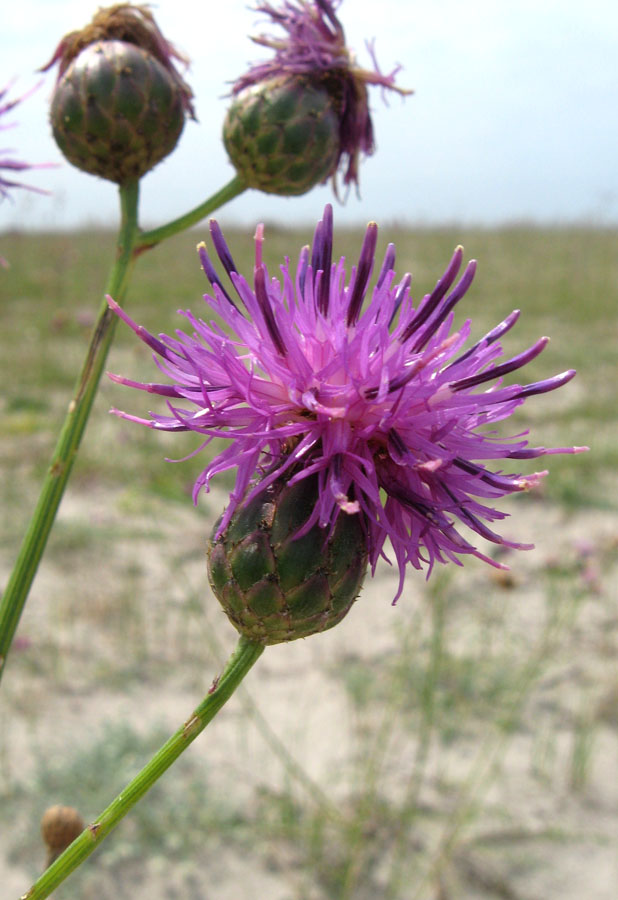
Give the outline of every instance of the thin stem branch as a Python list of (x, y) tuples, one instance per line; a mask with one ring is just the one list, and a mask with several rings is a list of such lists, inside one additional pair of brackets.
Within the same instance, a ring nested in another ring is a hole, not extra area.
[(239, 176), (235, 176), (229, 183), (205, 201), (184, 215), (158, 228), (148, 231), (142, 232), (136, 243), (136, 254), (150, 249), (163, 240), (176, 234), (196, 224), (223, 205), (242, 193), (247, 187), (246, 183)]
[(93, 823), (89, 825), (43, 874), (20, 900), (43, 900), (77, 868), (93, 851), (201, 732), (230, 697), (264, 650), (264, 645), (250, 641), (241, 637), (220, 678), (214, 682), (204, 700), (139, 773)]
[[(117, 317), (110, 311), (107, 302), (103, 300), (85, 360), (41, 490), (38, 502), (23, 540), (16, 563), (0, 602), (0, 677), (32, 583), (41, 559), (83, 435), (113, 337)], [(134, 249), (138, 231), (137, 215), (139, 192), (138, 181), (120, 187), (121, 221), (118, 237), (116, 258), (110, 273), (105, 291), (119, 301), (124, 297), (131, 265), (135, 258)]]

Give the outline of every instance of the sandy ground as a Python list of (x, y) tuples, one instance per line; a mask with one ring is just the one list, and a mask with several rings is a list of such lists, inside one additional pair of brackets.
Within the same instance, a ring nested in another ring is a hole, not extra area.
[[(455, 654), (489, 641), (486, 651), (521, 669), (532, 659), (534, 689), (521, 688), (524, 699), (516, 727), (506, 735), (488, 721), (459, 722), (450, 743), (432, 737), (418, 800), (424, 814), (407, 838), (418, 861), (395, 897), (428, 900), (504, 898), (519, 900), (611, 900), (618, 895), (618, 523), (614, 514), (581, 510), (569, 518), (541, 502), (514, 508), (509, 532), (538, 544), (534, 552), (511, 555), (512, 577), (502, 579), (478, 563), (454, 574), (446, 627), (449, 650)], [(109, 722), (127, 722), (138, 731), (162, 725), (171, 732), (189, 716), (235, 642), (235, 635), (211, 594), (204, 575), (203, 542), (208, 519), (181, 505), (139, 513), (127, 508), (126, 498), (88, 492), (68, 495), (61, 511), (61, 535), (76, 535), (87, 525), (100, 535), (100, 549), (53, 547), (40, 570), (2, 686), (0, 705), (0, 787), (18, 779), (26, 784), (42, 752), (52, 760), (94, 735), (104, 736)], [(412, 572), (397, 608), (389, 605), (397, 579), (386, 565), (366, 585), (358, 602), (342, 625), (323, 635), (267, 649), (241, 691), (190, 749), (231, 803), (251, 805), (257, 793), (281, 791), (287, 777), (270, 733), (252, 711), (255, 707), (304, 772), (343, 811), (358, 789), (359, 728), (384, 727), (381, 708), (355, 714), (340, 674), (341, 665), (363, 662), (378, 668), (392, 661), (416, 621), (426, 630), (430, 616), (423, 578)], [(209, 838), (202, 856), (189, 862), (170, 858), (104, 867), (91, 859), (97, 873), (79, 895), (60, 888), (55, 897), (209, 900), (324, 900), (330, 896), (303, 864), (302, 852), (285, 841), (257, 848)], [(378, 795), (386, 804), (395, 802), (413, 775), (419, 742), (409, 726), (394, 717), (379, 775)], [(16, 898), (29, 887), (37, 863), (26, 866), (15, 849), (22, 822), (12, 823), (0, 812), (3, 838), (0, 859), (0, 897)], [(546, 572), (568, 566), (579, 597), (577, 608), (544, 644), (542, 637), (548, 609)], [(371, 885), (359, 883), (346, 895), (359, 899), (387, 895), (388, 867), (376, 864)], [(149, 677), (112, 677), (130, 664), (132, 655), (138, 656)], [(201, 621), (186, 609), (189, 593), (204, 606)], [(412, 711), (420, 699), (411, 692), (406, 701)], [(214, 517), (222, 496), (209, 499)], [(11, 561), (5, 553), (0, 562), (7, 573)], [(129, 591), (134, 612), (126, 615)]]

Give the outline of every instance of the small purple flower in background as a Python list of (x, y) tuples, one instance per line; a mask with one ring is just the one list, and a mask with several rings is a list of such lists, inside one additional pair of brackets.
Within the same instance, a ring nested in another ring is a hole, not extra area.
[(377, 239), (377, 224), (368, 225), (358, 263), (347, 276), (344, 258), (333, 263), (332, 209), (328, 205), (315, 233), (313, 248), (302, 248), (294, 274), (286, 258), (280, 279), (270, 277), (262, 258), (264, 227), (257, 228), (253, 284), (240, 275), (216, 221), (209, 223), (213, 247), (233, 286), (233, 292), (222, 281), (203, 243), (198, 247), (202, 265), (213, 291), (203, 299), (228, 327), (183, 312), (194, 332), (155, 337), (134, 322), (110, 297), (110, 306), (155, 353), (155, 360), (170, 384), (143, 384), (112, 374), (114, 381), (168, 398), (169, 415), (151, 413), (150, 421), (113, 409), (121, 417), (162, 431), (194, 431), (203, 438), (202, 449), (218, 436), (231, 441), (206, 467), (195, 483), (194, 500), (214, 475), (230, 468), (237, 471), (236, 484), (217, 532), (221, 535), (237, 507), (283, 477), (294, 483), (309, 477), (318, 478), (318, 501), (302, 533), (317, 524), (331, 533), (339, 516), (362, 516), (372, 570), (391, 544), (400, 572), (399, 597), (407, 564), (419, 569), (473, 555), (499, 568), (507, 568), (479, 550), (457, 530), (460, 526), (490, 542), (521, 550), (532, 546), (504, 539), (486, 524), (507, 516), (493, 507), (493, 500), (534, 487), (547, 472), (524, 475), (490, 467), (498, 460), (525, 460), (555, 453), (578, 453), (582, 447), (530, 447), (524, 433), (504, 438), (488, 427), (509, 417), (528, 397), (554, 390), (572, 380), (574, 369), (534, 383), (503, 385), (503, 378), (537, 357), (549, 341), (544, 337), (520, 354), (503, 362), (500, 339), (519, 319), (517, 310), (466, 350), (471, 322), (453, 331), (453, 310), (471, 285), (477, 264), (469, 262), (460, 278), (463, 250), (459, 246), (432, 292), (415, 305), (410, 295), (410, 274), (395, 282), (395, 247), (389, 243), (373, 291), (369, 291)]
[[(49, 167), (54, 164), (31, 164), (14, 158), (10, 149), (0, 148), (0, 201), (9, 198), (12, 190), (20, 188), (29, 190), (44, 194), (49, 193), (40, 188), (14, 180), (13, 175), (24, 170)], [(2, 122), (3, 117), (38, 88), (40, 84), (36, 85), (25, 94), (15, 99), (8, 100), (7, 95), (12, 85), (10, 84), (0, 91), (0, 132), (16, 126), (14, 122), (8, 123)], [(7, 268), (8, 264), (6, 260), (0, 256), (0, 266)], [(6, 176), (5, 172), (10, 174)]]
[[(233, 85), (232, 94), (235, 99), (224, 126), (224, 143), (237, 170), (247, 181), (249, 186), (275, 193), (288, 194), (305, 192), (308, 186), (335, 176), (340, 167), (344, 169), (343, 184), (358, 184), (358, 165), (360, 154), (372, 155), (375, 148), (373, 129), (369, 108), (367, 85), (376, 85), (387, 91), (395, 91), (403, 95), (413, 92), (396, 86), (395, 77), (400, 67), (386, 75), (379, 71), (371, 42), (366, 43), (374, 68), (369, 71), (360, 67), (346, 44), (344, 30), (335, 13), (337, 3), (332, 0), (288, 0), (279, 6), (268, 3), (257, 4), (256, 10), (265, 14), (285, 32), (280, 36), (252, 36), (253, 41), (274, 51), (273, 58), (252, 65)], [(290, 152), (306, 161), (313, 145), (323, 162), (323, 171), (316, 170), (316, 180), (302, 181), (302, 189), (294, 190), (294, 183), (279, 185), (275, 177), (288, 142)], [(291, 121), (294, 129), (281, 146), (275, 146), (277, 132), (268, 133), (268, 128), (276, 125), (279, 132)], [(328, 98), (325, 104), (320, 99), (320, 93)]]
[[(16, 159), (5, 154), (12, 154), (12, 150), (1, 148), (0, 153), (0, 196), (5, 198), (10, 196), (10, 189), (17, 188), (23, 188), (44, 194), (49, 192), (42, 189), (7, 177), (3, 174), (5, 170), (11, 173), (37, 168), (44, 168), (54, 164), (31, 164)], [(19, 98), (7, 101), (6, 97), (10, 89), (10, 85), (0, 91), (0, 119), (35, 91), (39, 86), (38, 84)], [(15, 127), (16, 123), (5, 123), (0, 120), (0, 132)]]

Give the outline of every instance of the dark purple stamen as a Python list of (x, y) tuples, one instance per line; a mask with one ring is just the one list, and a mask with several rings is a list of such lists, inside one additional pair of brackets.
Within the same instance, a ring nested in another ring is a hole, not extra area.
[(520, 315), (520, 310), (514, 310), (511, 314), (504, 319), (501, 323), (489, 332), (480, 340), (454, 361), (445, 367), (444, 371), (466, 360), (482, 346), (489, 346), (510, 330), (517, 321)]
[(405, 343), (415, 331), (421, 327), (441, 301), (454, 281), (461, 266), (463, 255), (463, 248), (459, 245), (442, 277), (438, 280), (434, 289), (430, 294), (426, 296), (400, 338), (401, 343)]
[(527, 448), (519, 450), (515, 450), (505, 455), (505, 458), (516, 459), (528, 459), (537, 458), (541, 456), (559, 454), (572, 454), (582, 452), (588, 448), (575, 446), (575, 447), (548, 448), (544, 447)]
[(221, 262), (229, 276), (238, 271), (222, 233), (220, 228), (216, 220), (211, 219), (209, 223), (209, 227), (213, 244)]
[(389, 329), (392, 324), (398, 312), (402, 302), (411, 283), (411, 274), (407, 272), (399, 285), (396, 291), (393, 311), (389, 321)]
[(389, 243), (386, 250), (382, 266), (376, 284), (377, 289), (381, 287), (385, 279), (390, 271), (394, 271), (396, 256), (395, 244)]
[(274, 317), (270, 301), (266, 287), (266, 278), (264, 266), (260, 266), (255, 269), (254, 278), (254, 284), (256, 297), (260, 305), (269, 334), (277, 350), (281, 356), (286, 356), (286, 348)]
[(117, 314), (134, 332), (137, 336), (157, 354), (166, 359), (173, 361), (173, 356), (181, 356), (171, 350), (164, 344), (141, 325), (137, 325), (111, 297), (107, 295), (106, 299), (111, 310)]
[(451, 529), (452, 524), (438, 508), (429, 504), (421, 497), (410, 489), (401, 485), (396, 485), (392, 482), (387, 485), (381, 485), (390, 497), (398, 501), (404, 506), (411, 510), (431, 525), (437, 527), (443, 531)]
[(323, 273), (319, 286), (318, 297), (318, 308), (324, 316), (328, 312), (330, 289), (330, 283), (332, 259), (333, 229), (333, 222), (332, 207), (327, 205), (324, 216), (323, 244), (320, 262), (320, 268)]
[(489, 485), (503, 491), (512, 491), (521, 490), (522, 488), (517, 486), (516, 481), (512, 478), (499, 475), (488, 470), (483, 467), (465, 460), (460, 457), (456, 457), (453, 461), (453, 465), (472, 475), (477, 476), (480, 480)]
[(400, 389), (410, 382), (417, 374), (421, 365), (417, 360), (417, 363), (407, 367), (404, 373), (391, 380), (388, 387), (388, 392), (391, 393)]
[(473, 259), (467, 266), (461, 279), (453, 291), (442, 306), (437, 316), (429, 321), (427, 327), (422, 334), (412, 346), (410, 352), (415, 353), (419, 352), (424, 347), (468, 289), (474, 277), (476, 269), (476, 263)]
[(535, 448), (527, 448), (510, 452), (505, 454), (505, 458), (514, 459), (533, 459), (547, 454), (547, 449), (543, 447), (539, 447)]
[[(330, 282), (332, 259), (333, 225), (332, 207), (328, 203), (325, 208), (323, 218), (317, 225), (314, 238), (312, 258), (312, 268), (318, 293), (316, 299), (318, 311), (324, 315), (328, 313), (330, 290)], [(318, 281), (317, 274), (322, 271), (322, 276)]]
[(535, 358), (543, 351), (549, 340), (547, 337), (542, 337), (531, 347), (501, 365), (490, 368), (484, 372), (455, 381), (450, 383), (449, 388), (454, 392), (474, 387), (487, 381), (502, 377), (502, 376), (520, 368)]
[(397, 463), (404, 463), (410, 456), (410, 452), (400, 434), (393, 427), (388, 431), (387, 443), (391, 458)]
[(198, 247), (198, 254), (204, 271), (213, 289), (216, 285), (231, 305), (238, 309), (238, 308), (225, 288), (211, 262), (210, 258), (204, 245), (201, 243)]
[(504, 539), (490, 529), (475, 516), (466, 506), (467, 500), (459, 500), (444, 482), (440, 485), (453, 504), (453, 510), (468, 526), (472, 530), (487, 540), (493, 543), (500, 544), (504, 544)]
[(367, 228), (361, 251), (357, 270), (348, 307), (347, 322), (348, 327), (355, 323), (359, 316), (374, 261), (378, 230), (376, 223), (370, 222)]
[(160, 395), (177, 399), (181, 398), (183, 395), (177, 390), (176, 386), (156, 383), (145, 383), (137, 382), (119, 375), (109, 372), (107, 374), (111, 381), (125, 386)]
[(552, 391), (569, 382), (576, 375), (576, 370), (567, 370), (567, 371), (547, 379), (524, 386), (521, 390), (516, 393), (512, 399), (522, 399), (531, 396)]

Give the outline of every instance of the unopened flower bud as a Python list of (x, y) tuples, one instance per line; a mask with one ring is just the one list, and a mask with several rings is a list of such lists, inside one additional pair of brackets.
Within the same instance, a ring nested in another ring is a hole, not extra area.
[(250, 187), (271, 193), (288, 196), (304, 194), (314, 186), (328, 178), (336, 166), (339, 155), (339, 121), (329, 93), (317, 84), (313, 85), (306, 79), (291, 78), (275, 79), (249, 87), (235, 96), (226, 114), (223, 131), (223, 139), (228, 154), (238, 173)]
[(59, 74), (51, 105), (51, 121), (54, 138), (65, 157), (79, 169), (121, 184), (140, 178), (173, 150), (183, 129), (186, 114), (193, 116), (192, 93), (175, 68), (173, 59), (183, 59), (161, 34), (150, 12), (144, 7), (120, 4), (99, 11), (91, 23), (82, 30), (70, 33), (63, 38), (45, 69), (59, 62)]
[(211, 586), (231, 622), (240, 633), (252, 640), (272, 644), (304, 637), (332, 628), (343, 619), (359, 595), (368, 561), (367, 542), (360, 514), (339, 516), (334, 527), (320, 528), (317, 523), (307, 529), (307, 524), (314, 513), (318, 499), (318, 476), (309, 476), (291, 485), (288, 478), (280, 478), (237, 507), (226, 526), (221, 530), (221, 520), (216, 524), (208, 549), (208, 569)]
[(46, 810), (41, 821), (41, 832), (48, 851), (46, 864), (48, 868), (55, 860), (79, 835), (84, 829), (84, 822), (76, 809), (68, 806), (54, 805)]

